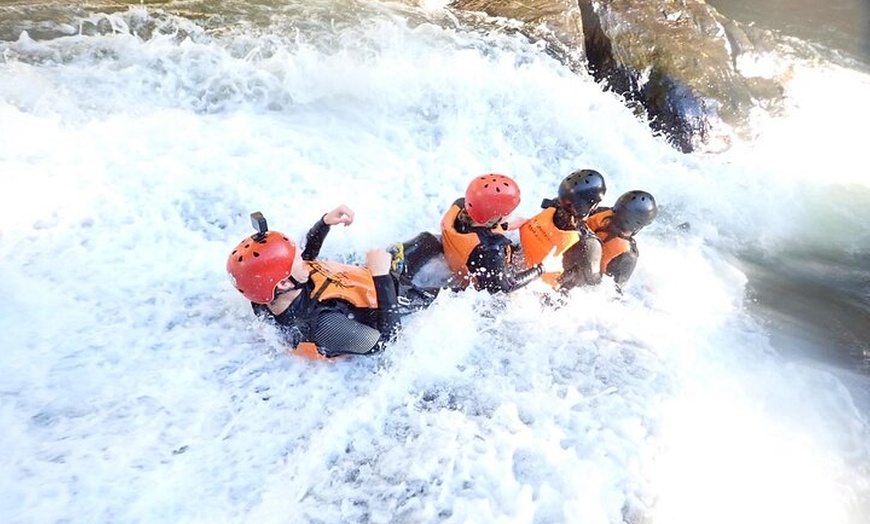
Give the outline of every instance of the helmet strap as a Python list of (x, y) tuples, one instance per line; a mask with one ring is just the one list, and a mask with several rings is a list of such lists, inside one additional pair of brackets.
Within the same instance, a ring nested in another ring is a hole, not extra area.
[(287, 277), (289, 281), (293, 284), (292, 290), (297, 290), (302, 288), (306, 285), (304, 284), (306, 283), (302, 282), (297, 281), (292, 275)]
[(280, 292), (276, 289), (275, 292), (275, 298), (284, 294), (301, 289), (307, 284), (300, 282), (291, 276), (288, 276), (287, 279), (291, 282), (292, 286), (291, 288)]

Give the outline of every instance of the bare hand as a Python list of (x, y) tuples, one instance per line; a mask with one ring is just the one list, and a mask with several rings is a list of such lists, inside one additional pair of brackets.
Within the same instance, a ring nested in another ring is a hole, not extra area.
[(518, 218), (508, 223), (507, 230), (507, 231), (511, 231), (515, 230), (519, 228), (529, 220), (525, 218)]
[(354, 212), (346, 205), (343, 204), (330, 211), (323, 216), (324, 223), (330, 226), (338, 224), (343, 224), (346, 226), (352, 224), (354, 217)]
[(554, 246), (543, 260), (541, 265), (545, 273), (559, 272), (563, 272), (562, 258), (561, 254), (556, 255), (557, 248)]
[(391, 265), (392, 255), (384, 249), (375, 249), (368, 252), (366, 256), (366, 266), (371, 272), (373, 276), (388, 275)]

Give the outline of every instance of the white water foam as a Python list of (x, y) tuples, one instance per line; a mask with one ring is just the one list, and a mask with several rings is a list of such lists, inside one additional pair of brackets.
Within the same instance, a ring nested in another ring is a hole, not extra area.
[[(858, 523), (866, 514), (869, 426), (836, 379), (819, 369), (783, 362), (742, 305), (746, 278), (730, 263), (726, 248), (746, 241), (742, 229), (763, 221), (770, 231), (747, 233), (769, 247), (792, 239), (803, 212), (812, 177), (789, 178), (783, 165), (762, 155), (686, 156), (675, 152), (590, 79), (573, 76), (534, 47), (514, 38), (407, 24), (402, 17), (348, 11), (337, 34), (327, 24), (292, 35), (240, 29), (215, 35), (186, 28), (184, 40), (168, 35), (146, 41), (121, 33), (4, 43), (0, 73), (0, 267), (2, 291), (2, 458), (0, 512), (5, 522), (92, 521), (369, 522), (619, 522), (644, 517), (656, 522), (805, 522)], [(441, 214), (474, 175), (491, 171), (510, 173), (524, 189), (519, 215), (529, 216), (571, 169), (597, 167), (608, 180), (607, 204), (627, 189), (648, 188), (662, 204), (660, 220), (640, 235), (641, 264), (622, 297), (610, 285), (574, 291), (562, 309), (541, 308), (538, 285), (503, 299), (473, 292), (441, 295), (431, 309), (408, 318), (401, 339), (383, 356), (318, 365), (289, 357), (273, 330), (254, 322), (248, 305), (228, 283), (223, 268), (229, 248), (250, 232), (248, 212), (262, 210), (273, 227), (299, 239), (320, 214), (342, 202), (357, 210), (357, 222), (329, 234), (323, 257), (358, 261), (366, 249), (436, 229)], [(120, 28), (148, 10), (110, 16)]]

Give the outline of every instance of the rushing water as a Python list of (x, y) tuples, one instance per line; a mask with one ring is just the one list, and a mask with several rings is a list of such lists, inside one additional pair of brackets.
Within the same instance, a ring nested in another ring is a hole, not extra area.
[[(774, 253), (743, 252), (744, 268), (751, 276), (750, 288), (751, 306), (769, 322), (777, 346), (787, 352), (831, 363), (837, 367), (870, 374), (870, 253), (861, 233), (862, 229), (842, 222), (842, 215), (855, 214), (857, 219), (867, 216), (863, 210), (870, 201), (870, 191), (859, 185), (837, 188), (819, 198), (843, 204), (840, 208), (831, 210), (828, 230), (846, 228), (845, 236), (836, 231), (825, 233), (836, 239), (835, 243), (813, 242), (806, 246), (801, 240)], [(862, 70), (870, 68), (870, 3), (863, 0), (837, 0), (822, 3), (808, 0), (709, 0), (710, 4), (723, 14), (740, 22), (775, 31), (785, 37), (799, 39), (813, 44), (829, 59)], [(841, 105), (835, 102), (823, 110), (832, 116), (809, 133), (859, 134), (852, 126), (861, 126), (851, 115), (850, 105), (864, 106), (860, 99), (867, 95), (856, 92)], [(854, 172), (857, 176), (866, 171), (859, 163), (840, 162), (832, 157), (830, 167), (820, 164), (820, 176), (832, 176), (827, 172), (841, 169)], [(815, 145), (821, 157), (843, 156), (847, 159), (855, 154), (847, 148), (827, 155), (824, 145)], [(830, 98), (821, 87), (811, 94), (827, 104)]]
[[(440, 2), (241, 1), (87, 4), (0, 2), (0, 347), (0, 422), (2, 522), (585, 522), (861, 524), (870, 516), (870, 397), (867, 388), (870, 214), (865, 135), (849, 131), (870, 120), (867, 74), (815, 57), (761, 56), (759, 64), (791, 72), (784, 112), (759, 122), (755, 138), (720, 154), (682, 155), (589, 78), (573, 74), (523, 38), (460, 26)], [(287, 357), (274, 332), (252, 320), (249, 306), (226, 281), (226, 252), (250, 231), (248, 212), (262, 210), (273, 227), (297, 238), (325, 210), (343, 201), (358, 211), (354, 225), (331, 232), (323, 256), (353, 262), (367, 249), (437, 228), (441, 214), (474, 175), (495, 170), (515, 176), (524, 192), (519, 214), (529, 216), (565, 174), (578, 167), (597, 167), (608, 180), (607, 204), (627, 189), (650, 189), (661, 203), (660, 217), (639, 236), (641, 263), (622, 295), (609, 284), (574, 292), (559, 309), (542, 308), (536, 287), (501, 299), (474, 292), (441, 295), (432, 308), (408, 318), (404, 332), (386, 354), (318, 366)]]

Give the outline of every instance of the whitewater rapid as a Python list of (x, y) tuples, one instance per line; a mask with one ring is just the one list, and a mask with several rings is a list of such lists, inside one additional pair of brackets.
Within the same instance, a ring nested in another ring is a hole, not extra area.
[[(23, 33), (0, 43), (0, 341), (0, 420), (3, 424), (0, 511), (3, 522), (633, 522), (856, 523), (868, 516), (870, 453), (867, 417), (837, 374), (773, 346), (768, 326), (746, 306), (749, 275), (739, 263), (746, 251), (771, 259), (797, 244), (819, 252), (867, 244), (866, 183), (853, 168), (863, 152), (861, 139), (841, 130), (827, 106), (860, 120), (866, 113), (866, 75), (816, 62), (787, 64), (795, 70), (790, 119), (765, 121), (754, 140), (722, 155), (681, 155), (590, 78), (573, 74), (520, 37), (445, 24), (440, 5), (321, 2), (229, 3), (125, 7), (116, 13), (60, 13), (50, 40)], [(494, 171), (514, 176), (524, 192), (518, 215), (530, 216), (566, 174), (579, 167), (599, 168), (608, 182), (607, 204), (627, 189), (649, 189), (661, 204), (659, 220), (639, 235), (640, 263), (623, 295), (610, 284), (573, 291), (563, 308), (542, 308), (539, 286), (505, 298), (472, 292), (441, 295), (430, 309), (408, 318), (400, 339), (383, 355), (320, 365), (290, 358), (276, 332), (256, 321), (224, 273), (227, 252), (251, 231), (248, 213), (262, 210), (272, 227), (300, 240), (320, 214), (342, 202), (357, 211), (354, 226), (331, 231), (323, 257), (358, 263), (366, 250), (437, 228), (441, 215), (474, 175)]]

